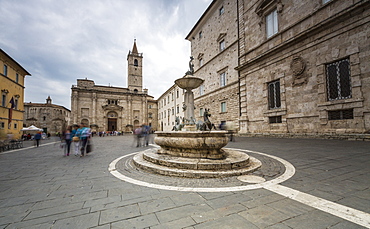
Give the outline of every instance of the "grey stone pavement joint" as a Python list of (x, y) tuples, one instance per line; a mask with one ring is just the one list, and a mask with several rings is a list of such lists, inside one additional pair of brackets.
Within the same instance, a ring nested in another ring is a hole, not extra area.
[[(149, 229), (176, 228), (196, 229), (201, 228), (326, 228), (338, 229), (343, 228), (369, 228), (370, 198), (370, 142), (337, 140), (265, 138), (237, 137), (235, 142), (230, 142), (226, 147), (258, 152), (284, 159), (295, 167), (294, 175), (280, 183), (249, 190), (216, 192), (184, 192), (147, 187), (119, 180), (109, 172), (109, 164), (118, 158), (147, 149), (147, 147), (135, 148), (133, 136), (129, 134), (123, 136), (93, 137), (94, 151), (86, 157), (81, 158), (73, 156), (63, 157), (63, 152), (56, 138), (43, 140), (40, 147), (33, 147), (33, 142), (24, 142), (24, 148), (0, 153), (0, 228), (90, 228), (101, 229), (124, 228), (145, 228)], [(158, 175), (141, 173), (127, 163), (125, 175), (139, 176), (156, 184), (160, 182), (171, 181), (170, 185), (192, 185), (191, 181), (185, 178), (167, 179)], [(272, 163), (261, 172), (254, 175), (262, 175), (275, 167), (277, 173), (282, 164)], [(216, 189), (218, 184), (227, 187), (227, 183), (238, 184), (232, 178), (213, 183)], [(197, 180), (197, 185), (210, 185), (213, 181)], [(267, 175), (268, 179), (274, 179), (273, 172)], [(344, 214), (334, 215), (342, 210)]]

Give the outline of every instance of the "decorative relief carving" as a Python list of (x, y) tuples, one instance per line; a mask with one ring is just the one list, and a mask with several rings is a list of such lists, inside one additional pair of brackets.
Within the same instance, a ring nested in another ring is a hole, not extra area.
[(306, 65), (304, 61), (301, 57), (294, 57), (292, 61), (290, 66), (294, 76), (298, 76), (302, 75), (303, 71), (304, 72)]
[(303, 58), (296, 56), (298, 57), (293, 57), (292, 61), (290, 65), (293, 75), (293, 86), (299, 86), (307, 83), (308, 74), (305, 74), (306, 64)]

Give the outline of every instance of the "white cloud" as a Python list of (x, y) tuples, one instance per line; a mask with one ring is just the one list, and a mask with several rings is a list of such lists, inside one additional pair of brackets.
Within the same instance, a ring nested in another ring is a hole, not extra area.
[(175, 79), (183, 76), (187, 69), (190, 52), (190, 44), (185, 37), (208, 6), (211, 0), (173, 0), (143, 0), (139, 1), (123, 0), (112, 0), (108, 1), (90, 0), (83, 1), (63, 0), (54, 1), (42, 0), (0, 0), (0, 31), (0, 46), (29, 72), (33, 75), (26, 78), (25, 101), (39, 102), (43, 103), (49, 94), (53, 100), (53, 103), (70, 108), (70, 88), (76, 83), (79, 78), (88, 78), (94, 80), (97, 85), (110, 85), (122, 87), (127, 87), (127, 52), (132, 49), (134, 37), (136, 38), (139, 52), (143, 52), (143, 86), (149, 89), (149, 94), (157, 98), (173, 84)]

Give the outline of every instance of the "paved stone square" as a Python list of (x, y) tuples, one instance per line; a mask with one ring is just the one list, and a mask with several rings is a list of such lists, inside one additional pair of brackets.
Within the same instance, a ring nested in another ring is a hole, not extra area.
[[(333, 140), (304, 139), (254, 138), (238, 137), (235, 142), (230, 142), (226, 147), (258, 152), (284, 159), (295, 167), (294, 175), (281, 183), (243, 191), (211, 191), (207, 192), (171, 190), (140, 185), (122, 180), (112, 175), (109, 169), (110, 164), (116, 159), (149, 148), (145, 147), (136, 148), (131, 134), (123, 136), (93, 137), (94, 151), (86, 157), (81, 158), (73, 156), (63, 157), (63, 153), (56, 138), (42, 141), (41, 147), (33, 147), (32, 142), (25, 142), (22, 149), (0, 153), (0, 228), (94, 228), (98, 229), (119, 228), (196, 228), (334, 228), (370, 228), (370, 142)], [(118, 168), (121, 161), (117, 164), (117, 170), (134, 179), (143, 180), (148, 183), (181, 187), (194, 185), (194, 180), (183, 178), (171, 178), (145, 173), (129, 166)], [(281, 164), (272, 162), (263, 166), (257, 176), (265, 175), (267, 181), (274, 179), (284, 172)], [(214, 180), (197, 180), (197, 185), (215, 188), (242, 185), (239, 181), (230, 179)]]

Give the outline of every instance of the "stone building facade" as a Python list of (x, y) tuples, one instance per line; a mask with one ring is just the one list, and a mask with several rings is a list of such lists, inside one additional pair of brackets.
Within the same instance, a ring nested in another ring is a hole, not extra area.
[(203, 109), (210, 109), (211, 116), (210, 119), (216, 126), (222, 123), (229, 122), (234, 123), (234, 126), (238, 126), (238, 121), (240, 112), (239, 107), (239, 82), (238, 71), (235, 69), (238, 65), (238, 34), (237, 11), (237, 1), (233, 0), (213, 1), (199, 20), (186, 37), (191, 43), (191, 54), (194, 58), (194, 76), (204, 79), (204, 83), (198, 89), (194, 89), (195, 106), (198, 110), (196, 120), (203, 120)]
[(21, 129), (23, 128), (24, 108), (24, 93), (25, 77), (31, 74), (26, 70), (10, 56), (4, 51), (0, 48), (0, 88), (1, 92), (0, 117), (0, 139), (10, 136), (14, 138), (18, 139), (22, 136)]
[(176, 117), (178, 117), (181, 121), (184, 116), (183, 106), (184, 102), (184, 90), (180, 88), (175, 84), (170, 88), (158, 98), (158, 130), (163, 131), (171, 131), (174, 126), (175, 126), (176, 122)]
[(44, 130), (45, 133), (49, 133), (54, 136), (57, 133), (61, 133), (66, 130), (67, 126), (71, 124), (70, 123), (71, 111), (63, 106), (52, 104), (52, 100), (49, 95), (45, 103), (34, 103), (30, 102), (24, 104), (24, 126), (27, 127), (33, 125)]
[[(210, 108), (213, 122), (235, 121), (240, 134), (276, 134), (301, 136), (325, 134), (335, 136), (368, 133), (370, 129), (370, 67), (369, 14), (370, 2), (363, 0), (315, 0), (311, 1), (299, 0), (214, 0), (209, 6), (186, 38), (191, 42), (191, 52), (195, 59), (195, 76), (205, 79), (204, 85), (194, 92), (196, 106)], [(221, 76), (225, 72), (226, 77)]]
[(370, 30), (369, 17), (370, 2), (358, 0), (353, 1), (341, 0), (315, 0), (311, 1), (299, 0), (239, 0), (238, 4), (239, 38), (239, 65), (237, 69), (240, 75), (240, 103), (241, 113), (240, 120), (240, 133), (273, 133), (298, 134), (330, 134), (334, 135), (364, 133), (370, 131), (370, 43), (369, 36)]
[(93, 131), (116, 131), (131, 132), (136, 127), (146, 123), (156, 130), (158, 125), (158, 116), (157, 102), (152, 96), (148, 95), (148, 89), (142, 89), (142, 80), (143, 54), (138, 52), (135, 40), (132, 51), (127, 54), (128, 68), (128, 88), (124, 88), (107, 86), (95, 85), (94, 80), (82, 79), (77, 79), (77, 85), (72, 85), (71, 106), (72, 113), (71, 120), (73, 124), (84, 123), (91, 127)]

